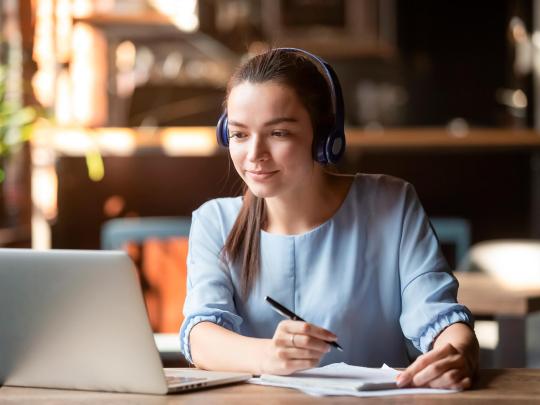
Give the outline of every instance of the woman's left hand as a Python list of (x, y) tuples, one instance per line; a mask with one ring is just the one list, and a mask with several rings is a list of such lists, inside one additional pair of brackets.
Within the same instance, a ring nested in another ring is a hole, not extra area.
[(462, 390), (470, 388), (475, 371), (476, 365), (474, 358), (465, 350), (459, 350), (450, 343), (446, 343), (420, 356), (405, 370), (398, 377), (397, 382), (399, 387), (418, 387), (441, 388), (448, 388)]

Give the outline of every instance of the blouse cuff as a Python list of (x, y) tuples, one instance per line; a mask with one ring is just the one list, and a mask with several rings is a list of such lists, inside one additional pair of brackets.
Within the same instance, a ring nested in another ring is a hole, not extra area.
[(441, 314), (430, 324), (426, 326), (424, 330), (418, 338), (411, 339), (414, 346), (423, 353), (428, 352), (431, 348), (435, 338), (447, 327), (455, 323), (467, 323), (472, 329), (474, 326), (474, 321), (471, 313), (465, 308), (464, 309), (454, 310)]
[(211, 322), (230, 330), (235, 331), (233, 324), (222, 317), (223, 316), (210, 315), (193, 316), (182, 329), (180, 333), (180, 341), (181, 351), (187, 361), (191, 364), (193, 364), (191, 355), (189, 338), (192, 328), (201, 322)]

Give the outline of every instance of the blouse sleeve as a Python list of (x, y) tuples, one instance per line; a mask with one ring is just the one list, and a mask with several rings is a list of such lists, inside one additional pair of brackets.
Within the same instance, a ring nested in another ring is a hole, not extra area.
[(187, 360), (192, 363), (190, 348), (189, 336), (192, 329), (196, 324), (206, 321), (212, 322), (238, 333), (243, 319), (237, 314), (233, 299), (233, 285), (230, 273), (221, 260), (220, 253), (224, 242), (219, 224), (214, 223), (208, 218), (201, 214), (199, 209), (193, 213), (189, 239), (189, 247), (187, 261), (187, 292), (183, 312), (185, 318), (180, 330), (180, 337), (181, 351)]
[(458, 282), (452, 274), (441, 252), (437, 238), (412, 186), (408, 183), (406, 187), (399, 257), (399, 263), (401, 283), (402, 307), (400, 322), (405, 337), (409, 339), (417, 349), (424, 353), (430, 350), (437, 335), (448, 326), (454, 323), (461, 322), (473, 326), (473, 319), (471, 313), (465, 306), (457, 303)]

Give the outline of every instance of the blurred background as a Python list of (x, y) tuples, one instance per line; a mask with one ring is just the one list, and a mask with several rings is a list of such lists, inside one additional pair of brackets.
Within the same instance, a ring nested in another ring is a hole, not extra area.
[[(483, 241), (506, 239), (538, 245), (540, 231), (540, 0), (494, 0), (489, 2), (409, 0), (0, 0), (0, 245), (6, 247), (94, 249), (124, 246), (142, 267), (151, 266), (156, 274), (186, 252), (183, 246), (150, 248), (143, 242), (149, 237), (169, 235), (162, 224), (187, 219), (193, 210), (212, 197), (238, 195), (242, 187), (225, 151), (218, 148), (213, 130), (221, 111), (226, 83), (236, 65), (271, 46), (301, 47), (322, 57), (335, 68), (344, 89), (348, 150), (338, 169), (344, 172), (387, 173), (413, 183), (443, 245), (443, 250), (452, 268), (471, 270), (470, 248)], [(504, 274), (510, 281), (521, 267), (533, 266), (526, 283), (540, 282), (540, 253), (536, 251), (524, 265), (511, 258)], [(179, 325), (178, 318), (163, 326), (154, 318), (155, 331), (171, 331)], [(153, 275), (142, 280), (149, 292), (154, 282)], [(187, 230), (169, 232), (185, 239)]]

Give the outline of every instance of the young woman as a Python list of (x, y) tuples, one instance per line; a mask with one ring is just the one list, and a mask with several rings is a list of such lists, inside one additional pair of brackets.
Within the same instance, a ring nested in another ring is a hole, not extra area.
[[(228, 147), (235, 168), (247, 187), (243, 197), (211, 200), (193, 213), (188, 262), (188, 291), (184, 308), (185, 319), (180, 332), (182, 351), (189, 361), (203, 369), (245, 371), (253, 373), (288, 374), (303, 369), (341, 361), (356, 365), (378, 367), (385, 363), (395, 367), (408, 367), (398, 378), (399, 386), (418, 386), (468, 388), (478, 363), (478, 343), (471, 327), (472, 319), (469, 310), (456, 302), (457, 284), (440, 252), (437, 240), (412, 186), (404, 181), (384, 175), (339, 175), (328, 170), (328, 164), (336, 161), (344, 151), (343, 102), (339, 82), (331, 67), (315, 56), (301, 50), (287, 48), (273, 50), (253, 58), (238, 69), (228, 84), (226, 110), (218, 125), (218, 141)], [(304, 318), (306, 322), (284, 320), (263, 299), (270, 296)], [(411, 346), (423, 353), (410, 365)], [(339, 338), (343, 353), (328, 345)]]

